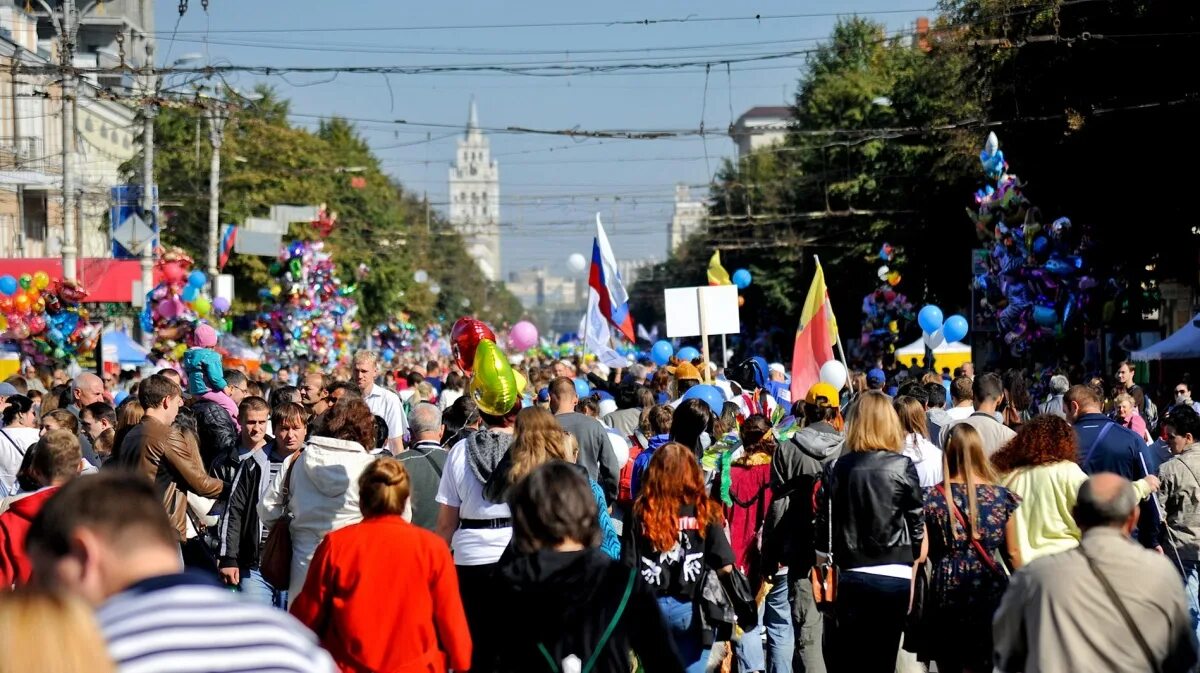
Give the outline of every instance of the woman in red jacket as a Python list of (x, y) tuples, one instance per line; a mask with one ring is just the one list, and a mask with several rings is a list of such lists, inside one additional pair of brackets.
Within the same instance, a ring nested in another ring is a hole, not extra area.
[(401, 517), (410, 493), (409, 477), (399, 460), (384, 457), (371, 464), (359, 477), (360, 507), (365, 520), (327, 534), (316, 551), (302, 590), (290, 609), (293, 615), (315, 632), (344, 673), (391, 672), (398, 673), (442, 673), (448, 669), (464, 671), (470, 667), (471, 643), (452, 558), (446, 543), (435, 534), (412, 525)]

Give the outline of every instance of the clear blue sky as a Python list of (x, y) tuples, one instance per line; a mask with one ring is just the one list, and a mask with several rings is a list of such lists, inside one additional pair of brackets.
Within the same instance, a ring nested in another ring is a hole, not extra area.
[[(178, 23), (177, 2), (158, 0), (156, 14), (160, 61), (199, 51), (212, 63), (283, 66), (346, 65), (358, 66), (554, 62), (659, 62), (682, 59), (707, 60), (810, 49), (829, 34), (839, 12), (873, 16), (893, 31), (904, 31), (920, 15), (932, 15), (933, 0), (819, 0), (747, 2), (665, 2), (613, 3), (453, 1), (415, 3), (390, 0), (212, 0), (206, 15), (196, 0)], [(776, 60), (713, 67), (706, 85), (704, 72), (659, 71), (652, 74), (601, 74), (548, 78), (501, 74), (341, 75), (229, 76), (230, 83), (247, 89), (264, 80), (292, 101), (292, 111), (306, 115), (465, 124), (470, 97), (477, 97), (481, 126), (559, 129), (699, 129), (724, 129), (748, 107), (790, 103), (805, 60), (800, 56)], [(703, 185), (735, 147), (727, 136), (640, 140), (576, 141), (566, 137), (491, 133), (492, 151), (500, 165), (504, 273), (540, 264), (566, 274), (565, 258), (574, 251), (589, 254), (595, 211), (601, 212), (618, 259), (664, 258), (675, 183)], [(442, 212), (447, 195), (447, 169), (454, 156), (454, 129), (359, 123), (359, 127), (389, 171), (414, 193), (426, 192)], [(680, 19), (691, 21), (638, 25), (609, 25), (466, 29), (464, 25), (482, 25)], [(759, 15), (762, 20), (695, 20)], [(314, 116), (296, 116), (295, 124), (316, 125)], [(784, 19), (771, 16), (799, 14), (828, 14)], [(388, 30), (449, 25), (447, 29)]]

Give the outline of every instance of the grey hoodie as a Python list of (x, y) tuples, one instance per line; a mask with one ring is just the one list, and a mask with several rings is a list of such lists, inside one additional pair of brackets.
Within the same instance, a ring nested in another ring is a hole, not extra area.
[(844, 442), (844, 436), (829, 423), (819, 422), (798, 430), (790, 440), (779, 446), (772, 460), (771, 485), (773, 498), (764, 528), (764, 541), (768, 567), (776, 564), (789, 566), (792, 572), (806, 573), (813, 560), (813, 522), (812, 499), (814, 487), (826, 464), (837, 458), (841, 453)]

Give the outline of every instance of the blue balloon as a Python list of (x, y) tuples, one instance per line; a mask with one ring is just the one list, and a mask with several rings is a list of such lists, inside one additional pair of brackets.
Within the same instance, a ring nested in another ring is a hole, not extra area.
[(722, 413), (724, 404), (726, 400), (724, 393), (720, 388), (714, 385), (701, 384), (692, 387), (682, 396), (682, 400), (699, 399), (705, 402), (714, 413), (718, 415)]
[(690, 346), (686, 346), (678, 350), (677, 357), (682, 361), (686, 361), (690, 362), (700, 357), (700, 352), (695, 348)]
[(390, 362), (394, 359), (396, 354), (394, 350), (390, 348), (387, 348), (382, 351), (381, 355), (385, 361)]
[(1043, 327), (1052, 327), (1057, 323), (1058, 319), (1057, 311), (1053, 307), (1047, 306), (1034, 306), (1032, 316), (1035, 323)]
[(188, 285), (197, 288), (203, 288), (207, 283), (207, 276), (203, 271), (197, 270), (192, 270), (188, 276)]
[(968, 334), (968, 323), (965, 317), (958, 315), (954, 315), (946, 320), (942, 328), (944, 337), (946, 342), (956, 342), (961, 340)]
[(588, 383), (582, 379), (574, 379), (573, 381), (578, 398), (583, 398), (589, 396), (591, 393), (591, 389)]
[(193, 302), (199, 295), (199, 290), (195, 286), (189, 285), (182, 290), (181, 297), (185, 302)]
[(943, 314), (940, 308), (935, 305), (926, 305), (920, 311), (918, 315), (918, 322), (923, 331), (931, 334), (935, 332), (943, 326)]
[(752, 274), (746, 269), (737, 269), (732, 276), (733, 283), (740, 289), (745, 289), (752, 283)]
[(651, 358), (656, 365), (661, 366), (667, 365), (674, 352), (673, 346), (668, 341), (660, 340), (653, 344), (650, 352)]
[(1046, 251), (1049, 245), (1049, 240), (1044, 236), (1038, 236), (1033, 240), (1032, 249), (1033, 253), (1039, 255)]
[(0, 294), (7, 296), (13, 295), (18, 290), (18, 282), (12, 275), (6, 274), (0, 277)]

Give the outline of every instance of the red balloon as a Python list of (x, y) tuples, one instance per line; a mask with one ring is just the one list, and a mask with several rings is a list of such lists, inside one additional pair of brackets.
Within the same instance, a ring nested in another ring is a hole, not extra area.
[(490, 327), (481, 321), (468, 317), (458, 319), (452, 328), (451, 337), (452, 351), (457, 364), (465, 373), (470, 374), (474, 363), (476, 349), (482, 340), (496, 341), (495, 335)]

